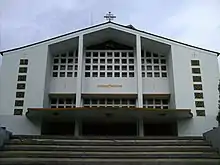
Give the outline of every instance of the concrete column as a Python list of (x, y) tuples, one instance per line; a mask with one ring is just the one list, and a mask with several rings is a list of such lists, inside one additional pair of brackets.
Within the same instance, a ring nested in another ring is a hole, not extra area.
[(81, 35), (79, 36), (78, 47), (78, 68), (77, 75), (76, 90), (76, 107), (81, 107), (81, 101), (82, 103), (81, 99), (82, 83), (82, 78), (83, 62), (83, 35)]
[(138, 136), (140, 137), (144, 137), (144, 124), (143, 119), (139, 119), (138, 122)]
[(143, 97), (142, 82), (142, 72), (141, 68), (142, 70), (141, 65), (142, 65), (141, 62), (141, 39), (140, 35), (136, 35), (136, 50), (137, 66), (136, 65), (137, 73), (137, 88), (138, 98), (138, 102), (137, 107), (142, 108), (143, 106)]
[(81, 130), (80, 131), (81, 127), (81, 123), (77, 120), (75, 120), (74, 127), (74, 136), (76, 136), (76, 137), (80, 136)]

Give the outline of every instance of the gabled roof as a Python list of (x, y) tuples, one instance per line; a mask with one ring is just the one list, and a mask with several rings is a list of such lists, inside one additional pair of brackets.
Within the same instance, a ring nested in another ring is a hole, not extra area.
[(205, 51), (206, 51), (217, 54), (218, 55), (220, 55), (220, 52), (210, 50), (206, 49), (191, 45), (184, 43), (171, 39), (157, 35), (144, 31), (136, 29), (137, 28), (133, 28), (135, 27), (131, 25), (124, 26), (126, 25), (122, 25), (114, 22), (106, 22), (104, 23), (103, 23), (92, 26), (78, 30), (61, 35), (48, 39), (38, 42), (37, 42), (23, 46), (11, 49), (10, 49), (0, 52), (0, 53), (3, 57), (3, 53), (4, 53), (17, 50), (24, 48), (25, 48), (39, 44), (56, 39), (62, 37), (70, 35), (76, 33), (86, 30), (101, 26), (108, 24), (112, 24), (123, 27), (124, 28), (128, 28), (138, 32), (145, 33), (145, 34), (160, 38), (169, 41), (184, 45), (190, 47), (198, 49)]

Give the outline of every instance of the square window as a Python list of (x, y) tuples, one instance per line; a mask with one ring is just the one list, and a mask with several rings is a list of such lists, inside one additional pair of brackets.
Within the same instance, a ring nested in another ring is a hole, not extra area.
[(98, 70), (98, 66), (96, 65), (94, 65), (92, 66), (93, 70)]
[(19, 67), (19, 73), (27, 73), (27, 67)]
[(53, 77), (58, 77), (58, 72), (53, 72)]
[(154, 70), (159, 71), (160, 70), (159, 65), (158, 66), (154, 66)]
[(192, 68), (192, 73), (199, 74), (201, 73), (200, 68)]
[(194, 66), (199, 66), (200, 64), (199, 60), (191, 60), (191, 65)]
[(75, 65), (75, 70), (78, 70), (78, 65)]
[(123, 65), (122, 68), (122, 70), (127, 70), (127, 66), (125, 65)]
[(75, 64), (79, 63), (78, 62), (78, 58), (75, 59)]
[(91, 52), (86, 52), (86, 57), (91, 57)]
[(24, 100), (15, 100), (15, 106), (23, 106), (24, 102)]
[(85, 63), (91, 63), (91, 59), (85, 59)]
[(105, 57), (105, 52), (100, 52), (100, 57)]
[(68, 63), (73, 63), (73, 59), (68, 59)]
[(120, 62), (120, 59), (114, 59), (114, 63), (117, 64), (121, 63)]
[(151, 57), (151, 52), (147, 51), (146, 53), (146, 57)]
[(203, 93), (201, 92), (199, 93), (194, 93), (195, 98), (198, 99), (203, 99)]
[(107, 99), (107, 104), (113, 104), (113, 100), (111, 99)]
[(105, 65), (101, 65), (100, 68), (100, 70), (105, 70)]
[(162, 104), (164, 105), (168, 105), (168, 100), (166, 99), (162, 99)]
[(155, 99), (155, 104), (160, 105), (161, 104), (161, 100), (159, 99)]
[(23, 111), (23, 109), (14, 109), (14, 115), (22, 115)]
[(18, 81), (26, 81), (26, 75), (18, 75)]
[(161, 61), (161, 64), (166, 64), (166, 60), (164, 59), (159, 60)]
[(98, 104), (98, 100), (96, 99), (92, 99), (91, 102), (91, 104), (95, 105), (93, 104)]
[(146, 70), (145, 69), (145, 65), (142, 65), (142, 71)]
[(55, 64), (59, 63), (59, 59), (54, 59), (54, 64)]
[(20, 65), (28, 65), (28, 59), (20, 59)]
[(69, 57), (73, 57), (73, 51), (69, 51), (68, 55)]
[(53, 70), (58, 70), (58, 65), (54, 65), (53, 68)]
[(100, 59), (100, 63), (103, 64), (105, 64), (105, 59)]
[(93, 59), (93, 63), (96, 64), (98, 63), (98, 59)]
[(126, 64), (127, 63), (127, 59), (122, 59), (122, 64)]
[(166, 66), (161, 66), (161, 70), (164, 71), (166, 71), (166, 69), (167, 71)]
[(93, 52), (93, 57), (98, 57), (98, 52)]
[(127, 77), (127, 72), (122, 72), (122, 77)]
[(154, 72), (154, 77), (160, 77), (160, 73), (158, 72)]
[(158, 54), (157, 53), (153, 53), (153, 57), (158, 57)]
[(120, 104), (120, 100), (118, 99), (114, 99), (114, 104)]
[(134, 72), (129, 72), (129, 77), (134, 77)]
[(66, 104), (72, 104), (72, 100), (73, 101), (71, 98), (67, 98), (66, 100)]
[(135, 105), (136, 104), (136, 100), (132, 99), (130, 99), (129, 102), (130, 105)]
[(167, 73), (166, 72), (162, 72), (162, 77), (167, 77)]
[(128, 53), (129, 57), (134, 57), (134, 53), (132, 52), (130, 52)]
[(141, 58), (141, 62), (143, 65), (145, 60), (143, 58), (142, 60)]
[(134, 70), (134, 66), (129, 66), (129, 70), (132, 71)]
[(112, 77), (112, 72), (107, 72), (107, 77)]
[(205, 110), (196, 110), (197, 117), (198, 116), (207, 116), (205, 114)]
[(114, 75), (114, 77), (120, 77), (120, 72), (115, 72)]
[(114, 70), (120, 70), (120, 66), (119, 65), (115, 65), (117, 66), (114, 66)]
[(145, 51), (141, 50), (141, 57), (144, 57), (144, 52)]
[(114, 55), (114, 57), (120, 57), (120, 53), (119, 52), (115, 52)]
[(61, 63), (64, 64), (66, 63), (66, 59), (61, 59)]
[(112, 63), (112, 59), (107, 59), (107, 63), (110, 64)]
[(90, 70), (91, 68), (91, 66), (90, 65), (86, 65), (85, 68), (85, 70)]
[(68, 65), (67, 68), (67, 70), (73, 70), (73, 65)]
[(59, 104), (58, 108), (64, 108), (64, 106), (60, 106)]
[(152, 62), (152, 59), (146, 59), (146, 63), (149, 64), (153, 63)]
[(74, 77), (77, 77), (77, 72), (74, 72)]
[(202, 82), (201, 76), (193, 76), (193, 82)]
[(17, 85), (17, 89), (25, 89), (26, 85), (25, 83), (18, 83)]
[(147, 102), (148, 105), (152, 105), (153, 103), (153, 99), (148, 99)]
[(57, 103), (57, 99), (56, 98), (52, 98), (51, 100), (51, 104), (56, 104)]
[(142, 72), (142, 77), (145, 77), (145, 72)]
[(100, 99), (99, 102), (99, 104), (103, 104), (101, 105), (105, 104), (105, 99)]
[(147, 77), (153, 77), (152, 72), (147, 72)]
[(107, 68), (107, 70), (112, 70), (112, 66), (108, 65)]
[(126, 52), (122, 52), (122, 57), (127, 57), (127, 53)]
[(90, 99), (84, 99), (83, 102), (84, 104), (88, 104), (89, 106), (90, 102)]
[(61, 65), (60, 68), (60, 70), (65, 70), (66, 68), (66, 66), (65, 65)]
[(16, 92), (16, 98), (24, 98), (25, 92)]
[(71, 72), (67, 72), (67, 77), (72, 77), (73, 73)]
[(195, 101), (196, 108), (197, 107), (204, 107), (204, 101)]
[(105, 77), (105, 72), (100, 72), (100, 77)]
[(202, 84), (194, 84), (193, 87), (194, 85), (194, 90), (202, 90)]
[(134, 64), (134, 59), (129, 59), (129, 64)]
[(122, 104), (127, 105), (128, 104), (128, 100), (126, 99), (122, 99)]
[(90, 72), (85, 72), (85, 77), (90, 77)]
[(65, 72), (60, 72), (60, 77), (65, 77)]
[(159, 64), (159, 59), (153, 59), (154, 64)]
[(59, 99), (58, 104), (64, 104), (64, 99), (60, 98)]
[(147, 70), (152, 70), (152, 66), (148, 65), (147, 68)]
[(112, 57), (112, 52), (107, 52), (107, 57)]
[(66, 57), (66, 53), (62, 53), (61, 56), (62, 57)]
[(98, 72), (93, 72), (92, 75), (92, 77), (98, 77)]

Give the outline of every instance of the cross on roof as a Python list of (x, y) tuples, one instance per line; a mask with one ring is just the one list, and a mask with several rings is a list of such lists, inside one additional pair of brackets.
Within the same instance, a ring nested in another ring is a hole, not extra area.
[(110, 12), (108, 13), (103, 17), (110, 22), (112, 21), (110, 20), (112, 20), (117, 17), (115, 16)]

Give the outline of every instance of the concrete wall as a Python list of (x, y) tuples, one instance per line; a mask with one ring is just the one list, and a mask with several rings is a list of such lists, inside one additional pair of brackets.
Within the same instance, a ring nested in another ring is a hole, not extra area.
[[(217, 107), (218, 99), (218, 89), (217, 91), (218, 81), (219, 77), (217, 56), (215, 54), (193, 49), (178, 45), (172, 45), (172, 59), (174, 80), (174, 84), (175, 102), (176, 108), (184, 108), (191, 109), (193, 113), (193, 119), (186, 121), (179, 121), (178, 124), (179, 136), (187, 135), (200, 135), (213, 127), (217, 126), (216, 116), (218, 111)], [(204, 117), (196, 116), (196, 109), (195, 105), (193, 84), (191, 70), (191, 59), (199, 59), (200, 61), (202, 81), (204, 98), (206, 116)]]
[(218, 149), (219, 153), (220, 151), (220, 127), (216, 127), (218, 128), (215, 128), (204, 133), (203, 135), (206, 140), (211, 143), (214, 148)]
[(170, 92), (169, 86), (169, 82), (168, 78), (143, 78), (143, 94), (169, 94)]
[(1, 126), (6, 127), (7, 130), (13, 133), (13, 135), (40, 135), (41, 133), (41, 125), (40, 121), (36, 122), (34, 121), (30, 121), (26, 116), (10, 115), (0, 115), (0, 124)]
[(61, 78), (51, 78), (50, 82), (50, 86), (49, 93), (56, 93), (71, 94), (75, 94), (76, 92), (76, 78), (73, 78), (63, 77)]

